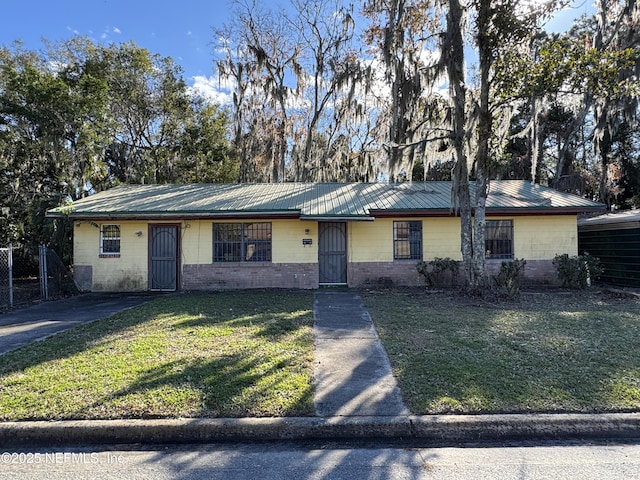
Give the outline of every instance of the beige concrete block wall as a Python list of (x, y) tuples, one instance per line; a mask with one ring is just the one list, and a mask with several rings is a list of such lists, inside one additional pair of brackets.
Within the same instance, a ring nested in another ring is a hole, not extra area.
[[(84, 289), (95, 291), (142, 291), (147, 290), (148, 240), (148, 228), (146, 222), (116, 221), (106, 221), (102, 222), (75, 222), (74, 227), (74, 267), (79, 267), (79, 271), (82, 275), (82, 285)], [(120, 226), (120, 255), (100, 255), (100, 225), (116, 224)], [(87, 271), (91, 272), (91, 281), (87, 277)]]
[[(318, 242), (318, 221), (272, 220), (272, 263), (244, 265), (213, 264), (213, 220), (195, 220), (181, 222), (181, 252), (182, 288), (205, 288), (209, 286), (280, 286), (306, 288), (315, 288), (317, 281)], [(148, 289), (148, 234), (150, 221), (120, 221), (91, 222), (83, 221), (74, 224), (74, 266), (77, 280), (82, 289), (96, 291), (143, 291)], [(350, 285), (376, 284), (391, 279), (394, 284), (417, 285), (420, 279), (415, 272), (416, 261), (393, 261), (393, 218), (380, 218), (373, 221), (354, 221), (347, 224), (348, 281)], [(527, 259), (527, 275), (541, 281), (555, 275), (550, 262), (558, 254), (577, 255), (577, 223), (575, 215), (515, 217), (488, 217), (488, 219), (512, 219), (514, 226), (514, 257)], [(402, 220), (422, 221), (423, 241), (423, 259), (427, 261), (437, 257), (461, 260), (460, 245), (460, 220), (456, 217), (436, 218), (397, 218)], [(121, 250), (119, 256), (100, 256), (100, 224), (119, 224), (121, 229)], [(501, 262), (491, 261), (487, 265), (490, 272), (496, 270)], [(236, 224), (240, 220), (228, 220)]]
[(352, 222), (348, 224), (349, 244), (349, 260), (354, 263), (371, 262), (394, 262), (393, 255), (393, 221), (421, 221), (423, 236), (423, 259), (427, 260), (438, 257), (443, 258), (447, 257), (457, 260), (461, 260), (460, 240), (460, 219), (455, 217), (435, 218), (379, 218), (372, 222)]
[(348, 246), (348, 254), (349, 262), (357, 263), (362, 262), (389, 262), (393, 261), (393, 219), (380, 218), (373, 221), (367, 221), (351, 222), (347, 224)]
[(577, 219), (575, 215), (557, 216), (514, 217), (514, 254), (516, 258), (524, 258), (528, 260), (545, 260), (552, 259), (559, 254), (577, 255), (578, 251), (577, 226)]
[(423, 246), (424, 254), (423, 258), (426, 260), (437, 258), (450, 258), (456, 260), (462, 260), (460, 240), (460, 219), (456, 217), (444, 217), (442, 218), (433, 218), (425, 219), (423, 223)]
[[(184, 230), (183, 241), (183, 260), (182, 289), (211, 290), (241, 288), (318, 288), (318, 272), (317, 263), (318, 255), (317, 222), (294, 220), (271, 220), (272, 244), (272, 262), (263, 262), (213, 263), (213, 220), (190, 222), (190, 227)], [(257, 220), (245, 219), (241, 220), (215, 221), (215, 223), (235, 223), (268, 222), (268, 220)], [(304, 239), (311, 239), (311, 245), (305, 244)]]
[(206, 264), (212, 262), (213, 252), (213, 247), (212, 238), (212, 221), (190, 220), (183, 222), (181, 229), (181, 242), (182, 246), (181, 259), (181, 264)]
[[(306, 264), (311, 263), (317, 263), (318, 259), (318, 223), (311, 221), (302, 221), (297, 220), (276, 220), (272, 221), (272, 262), (285, 264), (300, 263)], [(303, 239), (311, 239), (311, 245), (303, 245)]]

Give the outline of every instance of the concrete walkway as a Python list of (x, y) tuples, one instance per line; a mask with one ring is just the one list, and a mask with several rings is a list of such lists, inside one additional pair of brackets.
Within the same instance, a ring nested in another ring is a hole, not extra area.
[(385, 351), (380, 342), (369, 314), (359, 296), (349, 291), (319, 291), (315, 293), (314, 311), (315, 323), (314, 327), (315, 339), (315, 402), (316, 414), (321, 417), (338, 416), (385, 416), (406, 415), (410, 413), (404, 405)]

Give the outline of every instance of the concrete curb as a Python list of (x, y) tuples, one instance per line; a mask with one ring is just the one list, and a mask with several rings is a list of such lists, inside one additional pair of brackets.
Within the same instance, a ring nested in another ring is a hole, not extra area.
[(625, 413), (621, 414), (524, 414), (478, 415), (421, 416), (411, 417), (413, 422), (413, 433), (415, 438), (454, 442), (491, 441), (524, 440), (560, 440), (594, 438), (609, 439), (640, 438), (640, 413)]
[(302, 417), (211, 419), (111, 420), (12, 422), (0, 423), (0, 447), (53, 446), (124, 444), (152, 444), (277, 441), (290, 440), (360, 440), (375, 439), (420, 440), (444, 444), (486, 441), (532, 440), (607, 439), (619, 439), (640, 438), (640, 413), (617, 414), (544, 414), (397, 416), (355, 417)]

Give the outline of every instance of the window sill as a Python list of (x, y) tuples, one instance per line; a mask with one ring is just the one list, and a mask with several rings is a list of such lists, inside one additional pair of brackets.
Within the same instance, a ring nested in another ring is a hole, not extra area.
[(120, 258), (120, 254), (119, 253), (116, 253), (112, 254), (99, 254), (99, 258)]

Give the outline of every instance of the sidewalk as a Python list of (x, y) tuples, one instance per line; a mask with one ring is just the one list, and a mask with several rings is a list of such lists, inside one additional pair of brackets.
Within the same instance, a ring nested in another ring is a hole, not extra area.
[(386, 353), (380, 342), (369, 314), (360, 298), (355, 293), (345, 292), (319, 291), (315, 295), (314, 311), (315, 323), (315, 400), (316, 414), (321, 417), (340, 416), (387, 416), (408, 415), (409, 411), (404, 405)]
[[(411, 415), (404, 405), (390, 367), (388, 359), (361, 299), (353, 291), (316, 291), (314, 306), (316, 344), (315, 397), (316, 417), (131, 420), (24, 422), (0, 422), (0, 447), (9, 448), (43, 446), (127, 444), (200, 443), (243, 441), (250, 442), (292, 440), (407, 440), (412, 439), (432, 445), (453, 445), (463, 443), (488, 442), (593, 439), (640, 439), (640, 413), (602, 414), (426, 415)], [(87, 297), (87, 302), (51, 302), (29, 312), (15, 313), (11, 319), (19, 324), (58, 318), (88, 321), (106, 316), (113, 309), (122, 309), (144, 301), (150, 297), (105, 297), (99, 303), (95, 297)], [(0, 315), (0, 328), (7, 328), (7, 318)]]

